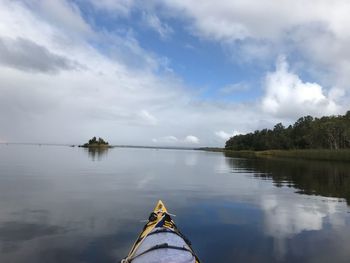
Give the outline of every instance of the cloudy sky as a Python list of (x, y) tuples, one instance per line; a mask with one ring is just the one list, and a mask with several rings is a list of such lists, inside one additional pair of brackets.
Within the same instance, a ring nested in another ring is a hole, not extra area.
[(233, 135), (271, 127), (278, 121), (288, 125), (304, 115), (319, 116), (333, 114), (343, 114), (350, 109), (350, 29), (350, 0), (220, 0), (216, 1), (168, 0), (0, 0), (0, 141), (14, 142), (81, 143), (94, 135), (103, 137), (114, 144), (198, 146), (223, 146), (226, 139)]

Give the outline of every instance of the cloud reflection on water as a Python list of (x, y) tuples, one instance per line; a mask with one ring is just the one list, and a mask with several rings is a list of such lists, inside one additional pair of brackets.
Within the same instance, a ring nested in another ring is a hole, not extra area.
[[(164, 199), (171, 212), (178, 215), (175, 219), (181, 229), (191, 240), (203, 261), (208, 262), (288, 262), (316, 262), (334, 259), (333, 262), (345, 262), (350, 256), (347, 246), (350, 241), (350, 218), (345, 200), (347, 189), (344, 185), (340, 187), (337, 180), (332, 180), (332, 166), (326, 180), (319, 180), (310, 165), (288, 162), (277, 163), (271, 160), (261, 162), (228, 158), (218, 153), (183, 151), (139, 149), (110, 149), (101, 162), (92, 162), (81, 148), (61, 147), (38, 147), (34, 148), (12, 148), (0, 151), (0, 157), (7, 165), (0, 165), (0, 234), (7, 231), (12, 236), (19, 236), (21, 229), (27, 229), (27, 237), (9, 242), (0, 239), (0, 262), (32, 263), (43, 262), (114, 262), (126, 254), (143, 225), (139, 220), (146, 219), (157, 198)], [(294, 170), (304, 174), (304, 182), (299, 176), (295, 177)], [(329, 171), (321, 165), (325, 175)], [(278, 180), (289, 183), (274, 184)], [(347, 169), (338, 167), (342, 173)], [(9, 222), (16, 223), (12, 228)]]
[(342, 219), (345, 215), (338, 212), (347, 208), (344, 202), (339, 203), (337, 199), (333, 198), (328, 198), (327, 202), (317, 202), (313, 199), (306, 199), (302, 197), (294, 196), (291, 198), (281, 198), (276, 195), (271, 195), (269, 196), (265, 196), (261, 201), (261, 206), (264, 213), (264, 231), (266, 235), (273, 237), (274, 241), (274, 252), (277, 260), (282, 260), (286, 256), (287, 248), (286, 240), (290, 239), (304, 231), (316, 231), (322, 229), (327, 219), (332, 227), (344, 226), (343, 224), (339, 224), (339, 222), (344, 222)]
[[(333, 166), (326, 162), (309, 162), (297, 160), (279, 160), (228, 158), (225, 160), (234, 173), (243, 171), (257, 178), (273, 180), (278, 188), (273, 189), (269, 192), (259, 191), (256, 202), (260, 205), (263, 215), (263, 228), (264, 234), (273, 238), (273, 248), (276, 261), (285, 261), (288, 250), (288, 241), (292, 240), (298, 235), (306, 231), (319, 231), (325, 228), (325, 225), (333, 229), (342, 229), (349, 225), (346, 220), (348, 207), (343, 198), (348, 198), (348, 193), (350, 189), (350, 185), (346, 183), (350, 181), (350, 175), (343, 176), (346, 172), (350, 170), (350, 166), (343, 164), (333, 164)], [(329, 195), (337, 196), (335, 197), (329, 197), (321, 196), (325, 193)], [(342, 177), (342, 185), (339, 185), (338, 177)], [(310, 195), (318, 195), (306, 197), (305, 194)], [(295, 194), (296, 192), (305, 195)]]

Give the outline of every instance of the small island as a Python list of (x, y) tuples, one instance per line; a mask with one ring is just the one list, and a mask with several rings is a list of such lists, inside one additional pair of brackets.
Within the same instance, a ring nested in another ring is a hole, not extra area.
[(100, 136), (98, 139), (95, 137), (94, 137), (88, 141), (89, 142), (79, 146), (79, 147), (90, 148), (111, 148), (111, 147), (108, 142), (103, 139)]

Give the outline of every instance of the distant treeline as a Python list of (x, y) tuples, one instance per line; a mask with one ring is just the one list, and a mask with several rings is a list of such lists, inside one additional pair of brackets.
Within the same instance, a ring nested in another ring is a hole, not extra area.
[(308, 116), (300, 118), (292, 125), (290, 125), (286, 128), (280, 123), (276, 124), (272, 130), (268, 129), (258, 130), (252, 133), (241, 135), (233, 136), (226, 142), (225, 149), (232, 150), (252, 150), (259, 151), (275, 149), (346, 149), (350, 149), (350, 110), (344, 115), (315, 118)]

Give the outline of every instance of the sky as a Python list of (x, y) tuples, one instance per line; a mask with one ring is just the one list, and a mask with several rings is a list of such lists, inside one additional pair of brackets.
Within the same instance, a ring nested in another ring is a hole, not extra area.
[(83, 143), (93, 136), (103, 137), (112, 144), (195, 147), (200, 146), (224, 146), (226, 140), (234, 135), (247, 133), (261, 128), (272, 128), (278, 121), (288, 126), (304, 115), (318, 116), (343, 114), (350, 109), (350, 29), (350, 1), (344, 0), (213, 0), (165, 0), (0, 0), (0, 142), (23, 142), (76, 144)]

